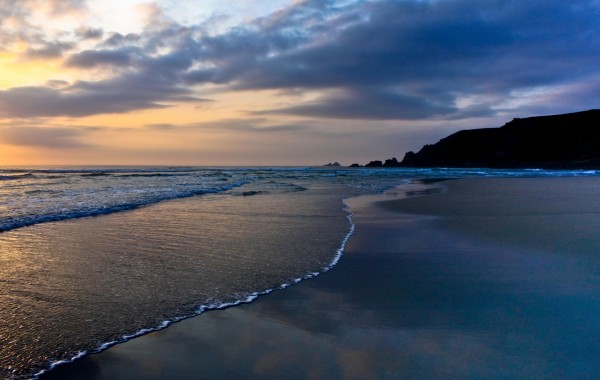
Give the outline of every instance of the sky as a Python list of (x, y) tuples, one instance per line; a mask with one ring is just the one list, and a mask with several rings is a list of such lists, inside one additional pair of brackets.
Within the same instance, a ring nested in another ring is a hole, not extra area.
[(581, 111), (600, 107), (600, 0), (269, 0), (185, 0), (0, 0), (0, 166), (29, 165), (318, 165), (336, 161), (346, 165), (402, 156), (459, 130), (500, 126), (514, 118)]

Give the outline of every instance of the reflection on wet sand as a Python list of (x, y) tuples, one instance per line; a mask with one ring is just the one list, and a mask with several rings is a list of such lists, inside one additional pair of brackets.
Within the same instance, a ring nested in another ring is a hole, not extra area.
[[(340, 263), (327, 274), (259, 299), (251, 304), (208, 313), (86, 358), (49, 374), (48, 378), (130, 379), (251, 378), (343, 378), (347, 379), (458, 378), (595, 378), (600, 372), (600, 322), (600, 282), (596, 269), (599, 258), (586, 257), (597, 265), (580, 265), (578, 255), (566, 255), (508, 241), (504, 245), (484, 234), (469, 235), (465, 229), (449, 228), (453, 216), (438, 217), (401, 214), (364, 198), (351, 202), (357, 228)], [(562, 220), (566, 229), (577, 217), (576, 211), (571, 218), (565, 214)], [(514, 192), (507, 191), (504, 200), (509, 201)], [(527, 180), (521, 180), (523, 186), (518, 191), (526, 191)], [(597, 212), (594, 222), (600, 224)], [(568, 239), (567, 235), (552, 239)]]

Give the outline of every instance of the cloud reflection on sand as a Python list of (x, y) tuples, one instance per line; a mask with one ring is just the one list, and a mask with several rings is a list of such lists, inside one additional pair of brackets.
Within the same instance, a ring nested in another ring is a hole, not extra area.
[[(600, 289), (595, 265), (577, 265), (579, 257), (569, 252), (557, 253), (509, 241), (502, 243), (480, 234), (470, 235), (463, 229), (448, 228), (452, 218), (434, 218), (395, 214), (370, 205), (354, 204), (356, 230), (339, 265), (326, 274), (259, 299), (253, 303), (216, 312), (209, 312), (197, 318), (176, 324), (164, 331), (137, 339), (81, 361), (95, 361), (99, 366), (96, 378), (126, 379), (199, 378), (302, 379), (320, 378), (377, 379), (483, 378), (490, 379), (519, 378), (594, 378), (600, 369), (597, 360), (600, 355), (598, 340), (600, 307), (597, 294)], [(562, 222), (568, 232), (570, 223), (579, 223), (576, 216), (563, 215)], [(76, 362), (72, 372), (80, 377), (83, 372), (78, 371)], [(584, 262), (598, 263), (586, 255)], [(501, 180), (488, 180), (499, 187)], [(531, 180), (518, 180), (522, 184), (531, 184)]]

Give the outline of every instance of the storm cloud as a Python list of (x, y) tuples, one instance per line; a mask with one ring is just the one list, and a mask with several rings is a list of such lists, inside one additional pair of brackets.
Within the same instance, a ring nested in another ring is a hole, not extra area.
[[(331, 117), (390, 118), (407, 119), (424, 118), (461, 112), (458, 105), (462, 97), (483, 104), (492, 99), (511, 99), (520, 91), (543, 87), (562, 86), (600, 80), (595, 62), (600, 59), (600, 8), (596, 1), (579, 1), (567, 3), (551, 1), (477, 1), (377, 1), (358, 3), (338, 11), (337, 18), (346, 13), (357, 13), (363, 15), (359, 22), (350, 16), (348, 26), (333, 22), (321, 24), (319, 33), (331, 37), (305, 44), (262, 60), (245, 59), (249, 64), (241, 71), (239, 62), (233, 62), (221, 67), (221, 74), (229, 72), (236, 89), (342, 89), (343, 96), (325, 97), (318, 102), (280, 109), (276, 112)], [(298, 27), (292, 23), (287, 25), (287, 29)]]
[[(538, 92), (544, 89), (559, 95), (561, 88), (569, 89), (571, 98), (563, 103), (557, 95), (553, 109), (557, 112), (594, 104), (599, 99), (581, 87), (600, 82), (600, 6), (597, 1), (583, 0), (564, 2), (545, 0), (519, 1), (471, 0), (383, 0), (344, 2), (329, 0), (308, 0), (295, 3), (280, 11), (214, 35), (201, 21), (195, 25), (183, 25), (157, 12), (157, 20), (140, 33), (124, 35), (93, 30), (75, 33), (79, 39), (99, 38), (94, 47), (72, 51), (66, 58), (64, 65), (81, 69), (114, 68), (113, 76), (96, 81), (79, 82), (65, 88), (33, 87), (13, 88), (0, 92), (0, 114), (6, 117), (57, 116), (79, 116), (163, 107), (173, 101), (202, 101), (205, 87), (217, 85), (222, 92), (268, 90), (321, 92), (317, 98), (259, 112), (263, 114), (285, 114), (319, 118), (398, 120), (441, 118), (453, 119), (486, 116), (509, 110), (516, 115), (542, 109)], [(57, 42), (31, 54), (63, 54), (67, 49), (51, 49), (63, 46)], [(81, 7), (83, 2), (73, 1), (70, 7)], [(539, 97), (527, 99), (533, 92)]]
[(259, 114), (286, 114), (326, 118), (349, 119), (361, 119), (384, 120), (395, 119), (416, 120), (438, 115), (447, 115), (456, 112), (456, 108), (448, 104), (444, 100), (438, 101), (421, 97), (407, 95), (370, 88), (354, 88), (346, 91), (339, 95), (327, 95), (320, 98), (315, 101), (276, 110), (255, 112)]

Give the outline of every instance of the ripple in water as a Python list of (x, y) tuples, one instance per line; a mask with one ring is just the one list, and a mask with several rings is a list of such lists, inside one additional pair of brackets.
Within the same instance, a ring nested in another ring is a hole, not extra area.
[(0, 294), (0, 355), (3, 377), (25, 378), (48, 367), (50, 363), (75, 357), (84, 352), (92, 352), (140, 333), (164, 327), (171, 321), (194, 315), (206, 309), (252, 300), (256, 295), (312, 276), (329, 268), (350, 228), (339, 192), (295, 191), (275, 194), (260, 194), (250, 197), (215, 195), (172, 201), (124, 213), (32, 226), (0, 234), (0, 267), (2, 283)]

